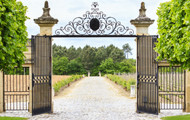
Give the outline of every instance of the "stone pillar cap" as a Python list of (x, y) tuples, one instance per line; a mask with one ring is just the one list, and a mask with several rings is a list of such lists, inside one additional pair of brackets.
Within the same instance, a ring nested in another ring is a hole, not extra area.
[(57, 24), (58, 23), (58, 19), (54, 19), (53, 16), (52, 18), (49, 12), (50, 10), (48, 2), (49, 1), (45, 1), (45, 2), (43, 10), (43, 15), (37, 19), (34, 19), (34, 20), (36, 24)]
[(143, 1), (141, 4), (141, 8), (139, 10), (139, 16), (135, 19), (130, 21), (131, 23), (132, 24), (136, 26), (149, 26), (154, 23), (154, 20), (152, 20), (148, 17), (146, 15), (146, 11), (145, 4)]

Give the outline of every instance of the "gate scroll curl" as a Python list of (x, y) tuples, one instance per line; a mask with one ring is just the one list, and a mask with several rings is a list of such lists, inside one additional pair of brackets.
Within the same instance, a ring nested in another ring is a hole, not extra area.
[(70, 22), (64, 27), (60, 27), (60, 29), (57, 29), (55, 32), (56, 35), (132, 35), (134, 34), (134, 30), (130, 29), (129, 27), (125, 27), (125, 26), (121, 24), (121, 22), (112, 17), (107, 17), (101, 10), (100, 12), (98, 7), (97, 9), (98, 3), (96, 2), (95, 1), (92, 5), (91, 12), (89, 11), (85, 12), (87, 13), (82, 16), (84, 17), (78, 17), (74, 19), (74, 20)]

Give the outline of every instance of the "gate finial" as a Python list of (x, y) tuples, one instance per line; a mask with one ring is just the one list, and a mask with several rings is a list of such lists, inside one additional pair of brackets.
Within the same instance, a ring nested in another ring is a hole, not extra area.
[(45, 1), (44, 9), (45, 8), (49, 8), (49, 6), (48, 1)]
[(58, 23), (58, 20), (53, 18), (50, 14), (50, 10), (48, 1), (46, 0), (44, 4), (43, 12), (42, 16), (37, 19), (34, 19), (35, 23), (39, 25), (40, 27), (40, 35), (46, 35), (44, 34), (48, 35), (52, 34), (52, 30), (51, 30), (54, 25)]
[(146, 12), (145, 3), (143, 1), (141, 4), (141, 9), (139, 11), (139, 17), (146, 17)]
[(155, 21), (150, 18), (146, 16), (146, 11), (145, 4), (143, 1), (141, 4), (141, 8), (139, 10), (139, 16), (137, 18), (130, 21), (132, 25), (133, 24), (136, 28), (136, 34), (148, 34), (148, 28), (151, 24), (155, 23), (153, 22)]
[[(34, 20), (38, 25), (38, 22), (43, 21), (50, 21), (54, 23), (56, 24), (58, 21), (58, 20), (53, 18), (52, 16), (51, 18), (50, 11), (49, 4), (47, 0), (46, 0), (44, 4), (43, 13), (43, 15), (37, 19), (34, 19)], [(53, 21), (54, 21), (55, 22), (53, 22)]]
[(99, 10), (98, 6), (99, 6), (98, 2), (93, 2), (92, 5), (92, 9), (91, 7), (92, 13), (97, 13)]
[(49, 12), (50, 10), (48, 3), (48, 1), (45, 1), (43, 10), (43, 14), (42, 17), (51, 17)]

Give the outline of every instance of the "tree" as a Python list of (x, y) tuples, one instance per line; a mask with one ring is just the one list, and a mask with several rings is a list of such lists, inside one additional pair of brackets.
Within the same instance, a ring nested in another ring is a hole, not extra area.
[(62, 58), (58, 57), (56, 58), (54, 58), (53, 63), (53, 73), (56, 75), (63, 75), (67, 74), (68, 70), (68, 65), (69, 61), (67, 57), (60, 57)]
[[(89, 69), (91, 73), (91, 75), (98, 75), (99, 71), (102, 70), (106, 73), (121, 72), (120, 61), (121, 63), (124, 59), (125, 61), (124, 51), (113, 45), (108, 46), (107, 48), (104, 46), (98, 47), (100, 48), (96, 48), (86, 45), (83, 49), (79, 47), (77, 49), (72, 46), (68, 49), (67, 48), (62, 46), (57, 46), (55, 43), (53, 46), (53, 55), (54, 53), (53, 64), (54, 74), (86, 74)], [(105, 70), (101, 65), (102, 63), (103, 62), (107, 62), (111, 59), (113, 63), (113, 66), (115, 67)], [(60, 58), (63, 58), (61, 57), (66, 57), (70, 59), (68, 61), (66, 60), (68, 64), (66, 65), (61, 64)], [(132, 68), (135, 68), (135, 62), (130, 62), (131, 59), (128, 59), (129, 62), (132, 66)], [(65, 70), (61, 70), (64, 65)], [(111, 58), (108, 60), (106, 59)], [(122, 70), (125, 71), (126, 73), (126, 70)], [(100, 66), (102, 67), (101, 69)]]
[(67, 56), (68, 52), (67, 54), (67, 48), (66, 47), (58, 46), (55, 44), (53, 44), (53, 57), (60, 57)]
[(85, 74), (86, 72), (82, 64), (80, 59), (79, 58), (77, 59), (71, 60), (68, 64), (68, 74), (72, 74), (70, 75), (75, 74)]
[(120, 64), (120, 72), (125, 73), (135, 73), (136, 71), (136, 65), (135, 64), (136, 60), (130, 59), (127, 59), (123, 60)]
[(16, 66), (20, 66), (24, 63), (24, 59), (25, 57), (23, 52), (27, 50), (26, 46), (28, 38), (27, 39), (28, 35), (26, 29), (25, 22), (28, 18), (26, 15), (27, 6), (23, 6), (22, 2), (18, 2), (15, 0), (1, 0), (0, 3), (0, 62), (0, 70), (7, 70), (12, 69)]
[(171, 1), (160, 4), (160, 8), (159, 6), (157, 13), (158, 17), (158, 32), (160, 36), (160, 38), (158, 38), (158, 42), (155, 49), (159, 54), (158, 59), (161, 60), (166, 60), (172, 64), (181, 64), (183, 68), (188, 68), (190, 69), (190, 23), (190, 1), (188, 0), (171, 0)]
[(80, 46), (78, 49), (77, 47), (76, 54), (77, 55), (76, 58), (79, 58), (82, 51), (82, 48)]
[(120, 62), (125, 59), (124, 53), (123, 50), (120, 49), (116, 47), (117, 48), (113, 49), (109, 56), (111, 58), (115, 61), (113, 62)]
[(101, 48), (100, 46), (97, 50), (95, 58), (96, 58), (97, 65), (100, 65), (101, 63), (101, 61), (105, 60), (107, 58), (107, 54), (106, 49), (103, 45)]
[(100, 66), (99, 69), (100, 70), (102, 74), (113, 74), (115, 70), (115, 66), (114, 62), (112, 58), (109, 58), (104, 61), (103, 60)]
[(122, 46), (123, 48), (123, 50), (125, 54), (125, 57), (127, 54), (127, 60), (128, 58), (128, 54), (131, 54), (132, 56), (132, 51), (131, 53), (132, 49), (128, 43)]
[(111, 53), (116, 47), (112, 44), (110, 45), (106, 48), (107, 54), (107, 56), (110, 56)]
[(81, 60), (85, 69), (87, 70), (91, 70), (94, 66), (95, 58), (95, 48), (89, 47), (91, 46), (86, 45), (83, 49), (81, 55)]
[(77, 56), (76, 48), (73, 46), (71, 46), (67, 51), (67, 56), (69, 60), (73, 60), (73, 59), (77, 58), (78, 54)]

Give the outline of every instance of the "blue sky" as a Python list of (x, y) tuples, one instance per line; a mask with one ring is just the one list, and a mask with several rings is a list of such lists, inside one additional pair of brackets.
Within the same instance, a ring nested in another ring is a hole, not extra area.
[[(50, 13), (52, 17), (59, 19), (59, 23), (54, 26), (53, 29), (53, 33), (54, 35), (56, 29), (58, 29), (62, 26), (64, 26), (70, 21), (77, 17), (82, 17), (82, 16), (86, 11), (90, 11), (92, 2), (98, 2), (100, 11), (103, 11), (107, 16), (111, 16), (115, 18), (119, 21), (124, 25), (129, 27), (135, 30), (134, 26), (130, 24), (130, 20), (136, 18), (139, 14), (139, 10), (141, 2), (145, 2), (145, 5), (147, 9), (147, 13), (146, 11), (147, 16), (151, 18), (151, 19), (155, 19), (155, 23), (149, 27), (149, 34), (154, 35), (158, 34), (157, 33), (157, 24), (156, 22), (157, 18), (156, 11), (160, 3), (164, 2), (169, 0), (95, 0), (97, 1), (91, 0), (48, 0), (51, 9)], [(121, 49), (123, 44), (129, 43), (133, 50), (132, 51), (133, 55), (128, 56), (131, 58), (136, 58), (136, 44), (133, 38), (79, 38), (74, 38), (76, 39), (70, 38), (66, 38), (64, 39), (54, 39), (53, 43), (55, 43), (59, 45), (65, 46), (68, 48), (73, 45), (76, 47), (83, 47), (86, 45), (97, 47), (104, 45), (107, 46), (111, 44), (113, 44)], [(24, 5), (28, 6), (27, 16), (30, 18), (26, 23), (27, 29), (29, 36), (38, 34), (40, 30), (38, 26), (34, 23), (33, 19), (35, 19), (41, 16), (42, 14), (42, 9), (44, 5), (45, 0), (19, 0), (22, 1)]]

